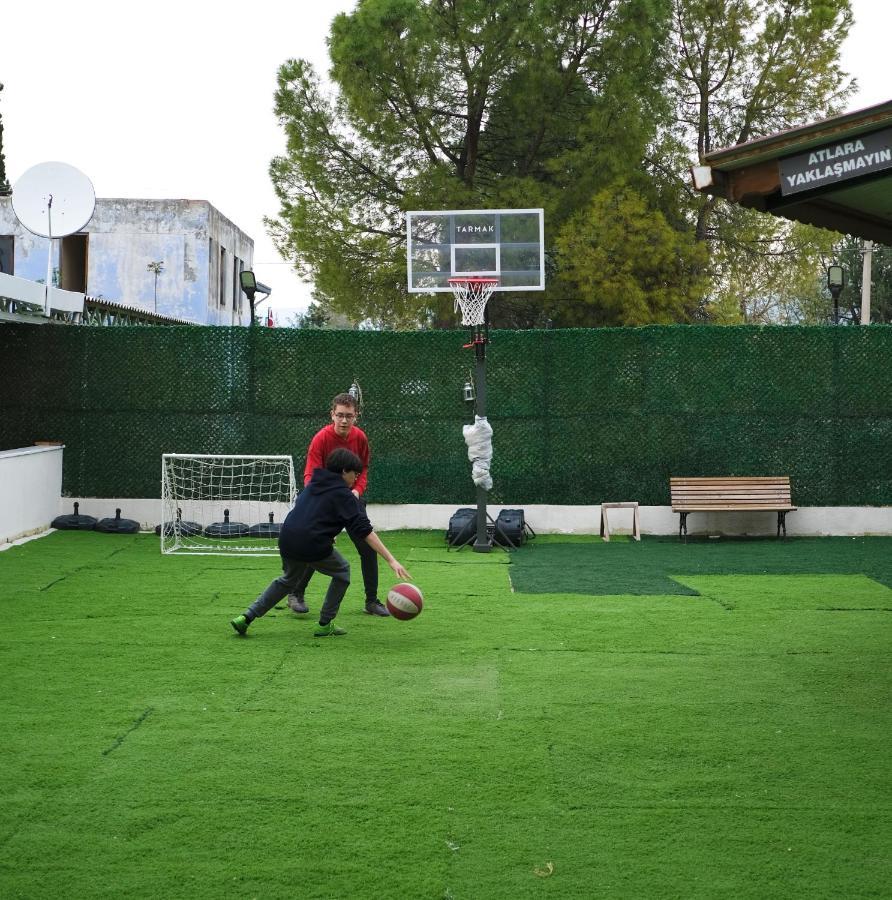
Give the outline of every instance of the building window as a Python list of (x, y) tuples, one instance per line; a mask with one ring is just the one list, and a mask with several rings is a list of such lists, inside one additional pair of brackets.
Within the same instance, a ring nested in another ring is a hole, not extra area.
[(0, 235), (0, 272), (10, 275), (14, 275), (14, 236), (4, 236)]
[(60, 285), (63, 290), (87, 293), (88, 253), (88, 234), (78, 233), (61, 238), (60, 244)]
[(219, 281), (216, 270), (219, 263), (217, 251), (217, 244), (212, 237), (208, 239), (207, 299), (210, 308), (220, 303), (214, 293), (218, 288)]
[(226, 304), (226, 250), (221, 245), (220, 249), (219, 272), (219, 305), (224, 308)]

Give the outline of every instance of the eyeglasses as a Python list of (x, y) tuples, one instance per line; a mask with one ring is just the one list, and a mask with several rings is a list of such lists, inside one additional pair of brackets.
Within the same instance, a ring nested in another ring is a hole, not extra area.
[(351, 421), (355, 420), (356, 416), (355, 414), (335, 413), (333, 415), (336, 419), (344, 421)]

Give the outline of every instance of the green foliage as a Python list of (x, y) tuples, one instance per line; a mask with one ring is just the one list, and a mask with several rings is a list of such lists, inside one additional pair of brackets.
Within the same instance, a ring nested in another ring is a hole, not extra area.
[(853, 22), (849, 0), (673, 0), (675, 52), (668, 85), (676, 107), (675, 122), (663, 140), (688, 149), (689, 159), (683, 169), (677, 170), (678, 194), (689, 192), (683, 206), (690, 211), (697, 238), (708, 243), (713, 286), (705, 312), (715, 321), (813, 321), (820, 303), (819, 281), (823, 256), (832, 237), (819, 237), (813, 230), (781, 223), (770, 215), (755, 215), (738, 205), (728, 205), (710, 196), (693, 193), (688, 186), (686, 166), (712, 151), (838, 113), (855, 88), (839, 66), (839, 50)]
[(356, 328), (344, 316), (328, 311), (318, 303), (312, 303), (305, 312), (292, 315), (285, 324), (286, 327), (302, 329), (349, 329)]
[[(594, 195), (619, 177), (635, 178), (648, 143), (667, 112), (661, 84), (669, 12), (667, 0), (604, 1), (595, 5), (569, 0), (446, 3), (432, 0), (364, 0), (353, 13), (335, 18), (330, 43), (335, 97), (325, 97), (309, 64), (295, 59), (281, 66), (275, 107), (287, 135), (287, 153), (272, 162), (271, 173), (281, 204), (280, 216), (269, 224), (280, 251), (315, 283), (318, 303), (355, 320), (398, 327), (454, 323), (448, 300), (410, 295), (406, 291), (404, 213), (409, 209), (545, 207), (550, 248), (563, 223), (589, 203)], [(501, 324), (528, 325), (541, 321), (542, 301), (501, 295)], [(568, 312), (558, 290), (544, 298), (553, 322), (578, 321), (578, 310)]]
[[(837, 56), (851, 23), (850, 0), (603, 0), (595, 4), (563, 0), (494, 0), (457, 3), (440, 0), (366, 0), (333, 22), (330, 41), (334, 96), (324, 96), (308, 63), (294, 59), (281, 67), (275, 107), (288, 137), (287, 153), (272, 162), (271, 173), (281, 204), (279, 217), (268, 224), (281, 252), (315, 283), (320, 314), (345, 316), (356, 323), (405, 328), (456, 324), (448, 299), (406, 293), (404, 211), (411, 209), (544, 207), (546, 213), (548, 269), (545, 295), (502, 294), (490, 310), (494, 325), (511, 327), (710, 319), (717, 322), (820, 321), (826, 301), (819, 284), (828, 241), (810, 229), (782, 224), (691, 191), (687, 171), (693, 157), (838, 111), (852, 91)], [(638, 205), (622, 215), (665, 251), (674, 245), (681, 254), (676, 298), (655, 283), (673, 268), (641, 250), (642, 240), (622, 244), (612, 228), (590, 219), (611, 185), (626, 185), (613, 206), (624, 206), (634, 191)], [(611, 273), (613, 287), (592, 280), (574, 256)], [(690, 246), (692, 232), (709, 256)]]
[(839, 66), (839, 50), (853, 21), (849, 0), (673, 0), (676, 55), (671, 80), (678, 109), (677, 122), (680, 136), (689, 147), (694, 140), (699, 157), (707, 153), (837, 112), (853, 89)]
[(705, 247), (697, 244), (692, 233), (673, 230), (659, 211), (650, 210), (642, 197), (621, 183), (597, 193), (589, 206), (571, 217), (562, 229), (556, 241), (563, 277), (576, 288), (576, 292), (592, 310), (589, 316), (580, 315), (580, 319), (593, 318), (603, 325), (635, 325), (686, 321), (706, 287), (706, 279), (702, 272), (706, 259)]
[[(850, 322), (861, 323), (861, 311), (863, 275), (863, 252), (864, 242), (860, 239), (844, 237), (834, 245), (832, 253), (827, 255), (827, 262), (842, 264), (846, 274), (846, 284), (840, 295), (840, 311)], [(871, 323), (892, 323), (892, 248), (875, 244), (872, 254), (871, 269)], [(822, 282), (826, 284), (826, 278), (822, 272)], [(831, 301), (827, 300), (828, 309)]]
[(834, 234), (825, 230), (787, 221), (742, 207), (722, 203), (714, 211), (711, 265), (713, 273), (709, 302), (709, 315), (717, 324), (823, 324), (829, 321), (829, 298), (822, 284), (824, 268), (822, 262), (832, 247)]

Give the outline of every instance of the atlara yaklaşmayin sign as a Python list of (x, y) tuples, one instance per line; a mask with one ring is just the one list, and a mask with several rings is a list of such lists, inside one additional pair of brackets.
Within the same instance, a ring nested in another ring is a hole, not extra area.
[(780, 160), (779, 164), (782, 196), (820, 187), (892, 167), (892, 128), (879, 131), (832, 144)]

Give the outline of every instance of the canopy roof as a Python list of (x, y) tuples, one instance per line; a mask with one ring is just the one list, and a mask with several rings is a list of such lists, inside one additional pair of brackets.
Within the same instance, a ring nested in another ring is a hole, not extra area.
[(872, 240), (892, 246), (892, 100), (882, 104), (763, 137), (742, 144), (708, 153), (700, 165), (692, 168), (694, 186), (699, 190), (756, 209), (801, 222)]

